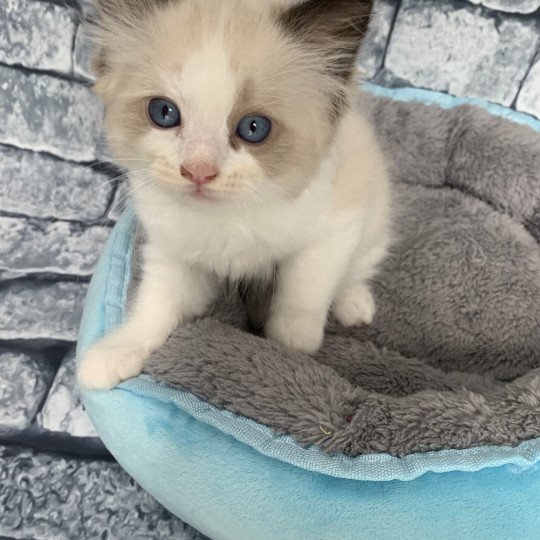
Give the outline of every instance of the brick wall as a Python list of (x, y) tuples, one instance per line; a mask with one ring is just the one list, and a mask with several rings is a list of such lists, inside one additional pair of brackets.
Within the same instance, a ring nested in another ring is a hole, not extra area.
[(80, 29), (81, 12), (90, 6), (40, 0), (3, 0), (0, 8), (0, 140), (0, 536), (10, 538), (202, 538), (149, 496), (114, 462), (97, 437), (74, 388), (74, 348), (84, 296), (99, 254), (118, 216), (123, 193), (116, 179), (120, 172), (108, 163), (102, 132), (102, 108), (91, 90), (88, 43)]
[(540, 0), (378, 0), (378, 14), (360, 60), (360, 65), (367, 79), (379, 84), (392, 87), (411, 86), (444, 92), (457, 96), (478, 98), (497, 103), (540, 118)]

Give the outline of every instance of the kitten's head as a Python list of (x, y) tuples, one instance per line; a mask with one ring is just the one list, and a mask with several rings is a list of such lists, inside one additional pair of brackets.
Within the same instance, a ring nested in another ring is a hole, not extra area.
[(97, 76), (96, 88), (106, 103), (109, 141), (120, 164), (141, 174), (134, 175), (134, 181), (168, 191), (180, 200), (223, 203), (227, 201), (266, 203), (272, 198), (294, 198), (304, 190), (314, 176), (331, 147), (337, 124), (348, 104), (356, 56), (367, 27), (372, 2), (360, 0), (309, 0), (301, 3), (261, 0), (98, 0), (97, 33), (99, 48), (94, 64)]

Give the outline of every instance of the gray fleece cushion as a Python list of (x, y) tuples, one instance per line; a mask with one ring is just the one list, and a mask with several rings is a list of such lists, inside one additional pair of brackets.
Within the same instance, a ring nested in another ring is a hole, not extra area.
[(206, 317), (177, 329), (163, 348), (151, 357), (145, 371), (154, 377), (191, 392), (213, 404), (255, 420), (294, 437), (300, 443), (350, 455), (383, 452), (399, 456), (415, 452), (486, 445), (513, 445), (540, 435), (540, 134), (467, 105), (448, 110), (436, 107), (365, 96), (364, 107), (369, 110), (389, 156), (397, 197), (396, 244), (373, 284), (379, 308), (374, 323), (368, 327), (347, 330), (330, 319), (323, 349), (314, 357), (296, 353), (248, 332), (243, 306), (236, 295), (227, 294)]

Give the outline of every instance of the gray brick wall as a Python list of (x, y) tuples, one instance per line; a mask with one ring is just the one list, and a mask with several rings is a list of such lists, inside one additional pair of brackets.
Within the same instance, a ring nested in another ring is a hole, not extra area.
[[(121, 211), (127, 191), (118, 180), (119, 172), (108, 161), (102, 134), (102, 107), (91, 91), (90, 45), (80, 25), (81, 15), (91, 13), (91, 0), (3, 0), (0, 4), (0, 176), (0, 509), (0, 538), (129, 538), (201, 538), (198, 534), (173, 517), (148, 496), (115, 463), (104, 448), (85, 413), (75, 387), (73, 351), (84, 295), (101, 249)], [(489, 100), (540, 118), (540, 0), (377, 0), (377, 13), (358, 64), (364, 79), (388, 86), (408, 85)]]
[(368, 80), (390, 87), (411, 86), (448, 93), (456, 96), (478, 98), (514, 108), (519, 111), (540, 118), (540, 0), (378, 0), (378, 16), (374, 21), (368, 41), (360, 59), (360, 67)]
[(100, 441), (81, 404), (74, 380), (74, 349), (83, 302), (91, 274), (120, 209), (125, 193), (116, 180), (119, 173), (112, 165), (101, 163), (104, 152), (101, 105), (91, 90), (88, 42), (83, 40), (80, 28), (81, 12), (74, 2), (35, 0), (4, 0), (0, 5), (0, 152), (0, 537), (27, 538), (202, 538), (147, 495), (113, 460)]

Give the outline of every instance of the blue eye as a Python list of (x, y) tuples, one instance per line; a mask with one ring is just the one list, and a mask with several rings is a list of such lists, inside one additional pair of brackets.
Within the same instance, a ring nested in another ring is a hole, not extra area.
[(256, 115), (248, 116), (241, 120), (237, 128), (237, 135), (246, 142), (254, 144), (260, 143), (267, 139), (270, 134), (272, 127), (272, 123), (267, 117)]
[(150, 101), (148, 109), (149, 115), (154, 124), (162, 128), (172, 128), (181, 125), (181, 117), (179, 109), (173, 102), (162, 98), (155, 98)]

